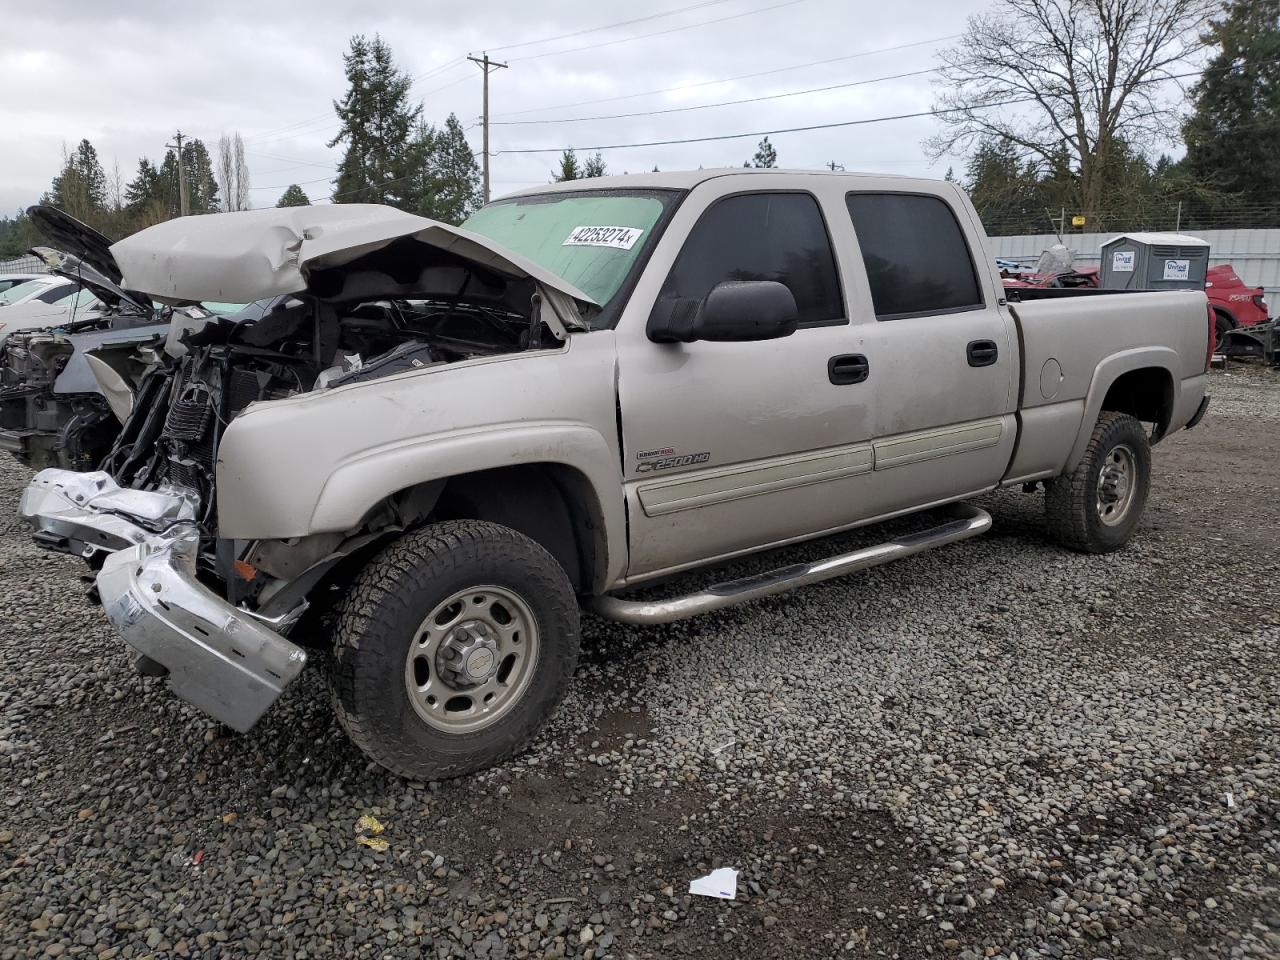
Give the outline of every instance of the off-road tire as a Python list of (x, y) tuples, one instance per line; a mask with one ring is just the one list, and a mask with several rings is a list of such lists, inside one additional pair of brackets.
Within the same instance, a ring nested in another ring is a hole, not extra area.
[[(1048, 531), (1053, 539), (1072, 550), (1095, 554), (1112, 552), (1126, 545), (1140, 521), (1149, 492), (1151, 469), (1150, 445), (1145, 431), (1140, 422), (1128, 414), (1105, 411), (1100, 414), (1083, 457), (1074, 470), (1049, 482), (1046, 489), (1045, 508)], [(1099, 475), (1108, 457), (1121, 444), (1133, 451), (1136, 474), (1133, 501), (1120, 523), (1110, 527), (1101, 520), (1097, 505)]]
[[(558, 562), (537, 543), (512, 529), (488, 522), (463, 520), (437, 523), (407, 534), (383, 550), (361, 571), (338, 606), (330, 684), (336, 715), (353, 743), (382, 767), (411, 780), (434, 780), (460, 776), (498, 763), (525, 749), (558, 706), (573, 673), (579, 649), (579, 610), (572, 586)], [(540, 649), (525, 693), (492, 726), (466, 733), (449, 733), (432, 727), (417, 714), (405, 685), (406, 656), (419, 626), (436, 605), (456, 592), (480, 584), (491, 584), (514, 592), (527, 604), (537, 623)]]

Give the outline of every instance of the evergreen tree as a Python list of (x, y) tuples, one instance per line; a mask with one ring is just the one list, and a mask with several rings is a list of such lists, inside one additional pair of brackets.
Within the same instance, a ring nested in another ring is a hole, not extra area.
[(41, 202), (54, 206), (91, 225), (101, 226), (108, 214), (106, 176), (93, 145), (84, 138), (73, 152), (67, 154), (64, 147), (64, 162), (61, 171), (54, 179), (48, 192), (41, 198)]
[(285, 190), (279, 199), (276, 205), (277, 208), (285, 207), (310, 205), (310, 199), (298, 184), (291, 184)]
[(212, 158), (201, 139), (193, 139), (183, 145), (183, 158), (188, 187), (188, 204), (190, 214), (214, 213), (220, 209), (219, 198), (219, 189)]
[(1039, 180), (1033, 167), (1023, 165), (1016, 146), (1006, 139), (989, 138), (980, 141), (967, 165), (965, 186), (975, 207), (989, 232), (1004, 234), (1042, 231), (1045, 227), (1043, 210), (1039, 209)]
[(176, 216), (176, 205), (171, 209), (161, 171), (146, 158), (139, 158), (137, 174), (126, 186), (124, 192), (127, 220), (126, 232), (137, 230)]
[(751, 160), (745, 163), (743, 167), (766, 168), (777, 168), (777, 153), (767, 136), (759, 142), (756, 152)]
[(451, 112), (443, 128), (436, 129), (421, 121), (413, 141), (414, 178), (410, 181), (412, 188), (411, 204), (405, 208), (421, 215), (454, 225), (461, 223), (483, 203), (479, 167), (458, 118)]
[(1194, 112), (1182, 129), (1187, 149), (1184, 165), (1192, 181), (1209, 187), (1221, 197), (1206, 196), (1198, 205), (1201, 213), (1211, 213), (1214, 206), (1230, 220), (1222, 225), (1253, 224), (1248, 208), (1280, 206), (1280, 69), (1280, 0), (1229, 0), (1222, 19), (1212, 22), (1206, 39), (1219, 48), (1192, 91)]
[[(219, 208), (218, 187), (211, 158), (202, 140), (193, 138), (183, 145), (183, 171), (186, 180), (188, 201), (188, 213), (193, 215), (217, 212)], [(177, 158), (175, 150), (168, 150), (158, 170), (159, 185), (155, 196), (167, 214), (162, 220), (180, 215), (180, 195)]]
[(349, 88), (343, 99), (333, 103), (342, 127), (328, 146), (345, 143), (345, 153), (339, 166), (334, 199), (341, 202), (387, 203), (402, 207), (412, 204), (412, 183), (415, 179), (414, 162), (421, 157), (415, 148), (413, 135), (421, 114), (421, 106), (411, 106), (408, 96), (412, 81), (395, 63), (390, 47), (376, 34), (371, 42), (361, 34), (351, 38), (349, 52), (343, 56)]
[(553, 172), (553, 182), (564, 182), (582, 178), (583, 174), (578, 162), (575, 152), (571, 146), (563, 152), (560, 161), (559, 169)]
[(582, 168), (582, 178), (596, 178), (605, 176), (607, 172), (605, 162), (600, 152), (597, 151), (593, 156), (588, 158)]

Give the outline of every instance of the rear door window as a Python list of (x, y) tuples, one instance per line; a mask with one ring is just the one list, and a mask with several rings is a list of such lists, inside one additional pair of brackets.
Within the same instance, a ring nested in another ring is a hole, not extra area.
[(951, 207), (939, 197), (919, 194), (874, 193), (850, 193), (846, 200), (861, 250), (877, 319), (886, 320), (964, 311), (983, 307), (983, 299), (968, 244)]
[(831, 242), (818, 203), (812, 195), (801, 191), (736, 195), (717, 201), (700, 218), (680, 251), (659, 297), (702, 300), (722, 281), (778, 281), (788, 287), (795, 298), (801, 327), (846, 322)]

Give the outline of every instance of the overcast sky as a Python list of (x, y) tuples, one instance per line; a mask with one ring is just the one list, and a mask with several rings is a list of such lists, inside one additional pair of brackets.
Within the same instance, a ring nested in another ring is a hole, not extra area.
[[(380, 34), (390, 43), (400, 66), (417, 79), (411, 91), (433, 123), (455, 112), (480, 150), (481, 70), (462, 57), (485, 50), (511, 64), (491, 79), (493, 195), (548, 181), (557, 154), (515, 154), (517, 149), (633, 143), (777, 129), (928, 110), (934, 97), (928, 74), (752, 103), (613, 119), (568, 120), (662, 110), (785, 93), (929, 70), (937, 47), (951, 43), (984, 0), (913, 0), (896, 4), (854, 4), (846, 0), (675, 0), (628, 4), (581, 0), (377, 1), (172, 3), (159, 0), (63, 0), (56, 4), (30, 4), (5, 23), (0, 51), (0, 190), (0, 210), (8, 214), (38, 199), (60, 167), (62, 147), (89, 138), (109, 174), (115, 161), (127, 182), (143, 155), (158, 163), (175, 130), (204, 139), (211, 151), (220, 133), (240, 130), (246, 141), (255, 206), (273, 205), (287, 184), (298, 182), (313, 200), (327, 199), (340, 150), (325, 147), (337, 128), (331, 101), (345, 92), (342, 57), (352, 33)], [(948, 161), (930, 165), (919, 143), (936, 130), (936, 120), (918, 119), (771, 136), (782, 167), (817, 168), (833, 160), (849, 169), (943, 176)], [(603, 150), (610, 172), (740, 165), (754, 153), (757, 137), (714, 142)], [(528, 43), (644, 17), (638, 22), (544, 42)]]

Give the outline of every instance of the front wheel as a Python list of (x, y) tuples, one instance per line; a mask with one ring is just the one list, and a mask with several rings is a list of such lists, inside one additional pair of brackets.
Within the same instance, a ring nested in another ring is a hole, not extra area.
[(1107, 411), (1099, 416), (1084, 456), (1073, 471), (1050, 482), (1046, 492), (1046, 519), (1050, 534), (1059, 542), (1071, 549), (1089, 553), (1107, 553), (1123, 547), (1131, 538), (1144, 510), (1150, 485), (1151, 463), (1150, 445), (1141, 423), (1130, 415)]
[(579, 614), (575, 596), (564, 570), (543, 547), (514, 530), (491, 523), (465, 520), (437, 523), (410, 534), (388, 547), (361, 572), (337, 610), (332, 692), (338, 718), (353, 742), (380, 765), (408, 779), (427, 780), (457, 776), (496, 764), (525, 748), (549, 718), (565, 692), (579, 650)]

